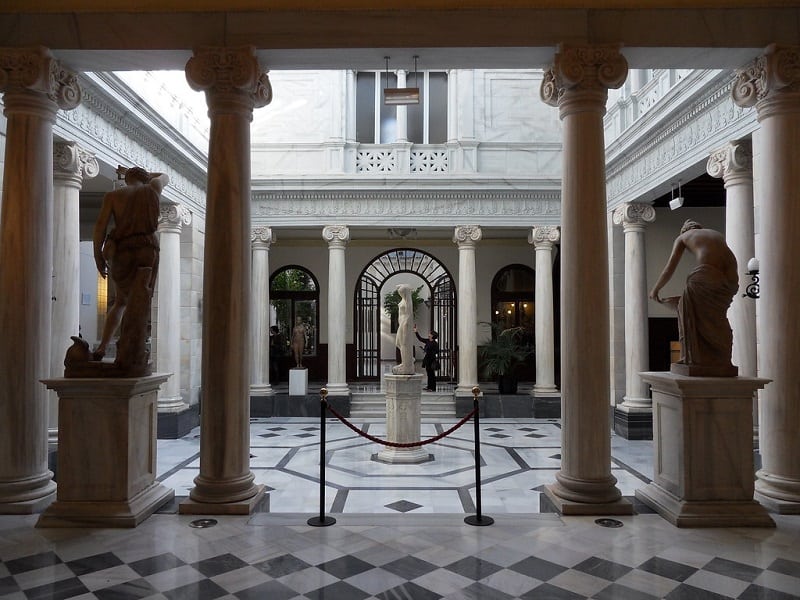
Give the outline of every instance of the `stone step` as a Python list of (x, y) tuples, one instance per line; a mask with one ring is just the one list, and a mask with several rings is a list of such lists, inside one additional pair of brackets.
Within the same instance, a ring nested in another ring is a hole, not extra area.
[[(429, 419), (433, 418), (440, 419), (455, 418), (455, 401), (451, 394), (438, 394), (434, 392), (422, 392), (420, 411), (422, 419)], [(386, 414), (385, 405), (385, 396), (381, 393), (354, 393), (351, 397), (351, 403), (350, 414), (351, 418), (385, 418)]]

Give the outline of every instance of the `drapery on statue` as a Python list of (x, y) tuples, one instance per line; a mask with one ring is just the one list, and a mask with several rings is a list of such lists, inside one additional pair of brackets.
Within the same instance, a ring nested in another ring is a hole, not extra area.
[(396, 337), (396, 346), (400, 351), (401, 363), (392, 367), (392, 373), (397, 374), (410, 375), (415, 373), (415, 368), (413, 354), (413, 343), (414, 337), (412, 329), (412, 314), (413, 306), (412, 293), (413, 291), (411, 287), (405, 284), (401, 284), (396, 287), (401, 299), (398, 305), (398, 327)]
[(306, 342), (307, 331), (305, 326), (302, 321), (301, 317), (296, 317), (296, 324), (292, 331), (291, 347), (293, 356), (295, 363), (295, 368), (303, 368), (302, 361), (303, 354)]
[[(670, 306), (677, 311), (681, 346), (681, 360), (671, 366), (672, 372), (686, 375), (731, 377), (738, 375), (738, 369), (731, 362), (732, 345), (733, 341), (731, 328), (727, 318), (727, 311), (738, 288), (737, 261), (721, 233), (703, 227), (695, 221), (687, 219), (674, 243), (672, 252), (659, 278), (649, 294), (652, 299)], [(685, 250), (694, 255), (698, 265), (687, 277), (685, 290), (681, 296), (661, 298), (659, 292), (672, 276)]]
[[(93, 360), (83, 367), (74, 364), (65, 371), (65, 376), (88, 376), (137, 377), (149, 375), (152, 371), (146, 346), (147, 333), (152, 298), (159, 262), (159, 245), (156, 233), (160, 211), (159, 204), (161, 192), (170, 179), (166, 174), (149, 172), (139, 167), (125, 168), (120, 166), (117, 170), (118, 176), (124, 177), (126, 186), (106, 194), (94, 229), (93, 240), (95, 261), (100, 275), (105, 278), (109, 273), (114, 284), (115, 300), (107, 316), (100, 343), (92, 356)], [(100, 363), (106, 352), (107, 345), (119, 325), (120, 330), (115, 361), (112, 365)]]

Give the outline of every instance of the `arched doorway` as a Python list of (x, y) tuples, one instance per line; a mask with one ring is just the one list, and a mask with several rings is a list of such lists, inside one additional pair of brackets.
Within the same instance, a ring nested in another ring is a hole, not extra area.
[(278, 327), (284, 346), (279, 362), (279, 373), (284, 374), (291, 366), (289, 344), (293, 328), (298, 324), (302, 324), (306, 331), (306, 341), (303, 354), (303, 362), (309, 369), (311, 375), (318, 377), (321, 372), (320, 366), (324, 363), (324, 357), (320, 357), (320, 352), (318, 335), (319, 329), (319, 285), (313, 274), (302, 266), (290, 265), (277, 270), (270, 278), (270, 303), (271, 307), (270, 324)]
[(456, 335), (456, 312), (455, 291), (452, 277), (445, 267), (434, 257), (419, 249), (397, 248), (385, 252), (374, 258), (360, 274), (356, 285), (354, 304), (354, 327), (356, 378), (362, 380), (379, 379), (381, 354), (380, 345), (381, 320), (383, 311), (382, 288), (389, 278), (400, 273), (410, 273), (419, 277), (428, 289), (427, 302), (427, 322), (418, 324), (423, 336), (431, 328), (439, 333), (441, 369), (438, 374), (441, 379), (452, 379), (456, 377), (454, 355), (457, 342)]

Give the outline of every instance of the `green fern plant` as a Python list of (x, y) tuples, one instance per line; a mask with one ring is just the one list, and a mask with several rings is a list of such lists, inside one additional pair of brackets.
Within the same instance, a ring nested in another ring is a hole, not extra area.
[(514, 374), (517, 369), (525, 363), (528, 358), (534, 354), (534, 348), (526, 340), (526, 329), (522, 327), (515, 327), (504, 330), (498, 323), (491, 323), (493, 333), (492, 340), (481, 346), (480, 353), (483, 363), (483, 373), (486, 378), (502, 377)]

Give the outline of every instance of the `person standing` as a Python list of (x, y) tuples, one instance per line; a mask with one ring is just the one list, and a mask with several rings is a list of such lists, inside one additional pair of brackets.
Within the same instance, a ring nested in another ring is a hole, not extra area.
[(278, 382), (280, 373), (279, 362), (284, 353), (285, 347), (283, 342), (283, 338), (277, 325), (270, 326), (269, 335), (269, 352), (270, 374), (271, 380), (274, 384)]
[(426, 371), (428, 381), (427, 382), (427, 387), (423, 390), (432, 392), (436, 391), (436, 371), (438, 364), (439, 345), (437, 340), (439, 334), (435, 331), (430, 331), (427, 339), (423, 338), (418, 332), (416, 324), (413, 329), (418, 340), (424, 343), (423, 349), (424, 353), (422, 364)]

